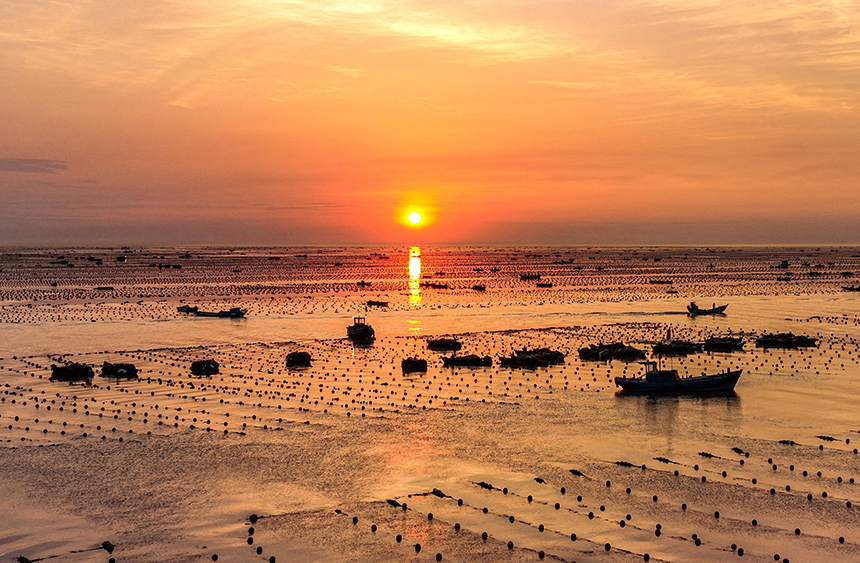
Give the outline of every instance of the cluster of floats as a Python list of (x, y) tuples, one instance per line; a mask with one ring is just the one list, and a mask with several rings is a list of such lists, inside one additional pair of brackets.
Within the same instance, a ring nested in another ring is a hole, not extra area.
[[(742, 369), (728, 370), (720, 373), (682, 376), (675, 369), (662, 369), (659, 359), (663, 357), (683, 356), (703, 352), (716, 352), (729, 353), (743, 350), (744, 338), (731, 336), (711, 337), (701, 342), (672, 339), (670, 330), (664, 340), (653, 345), (653, 353), (659, 361), (647, 360), (646, 351), (623, 343), (591, 344), (578, 350), (579, 358), (586, 361), (639, 361), (645, 369), (641, 375), (630, 377), (615, 377), (615, 384), (623, 392), (637, 394), (699, 394), (732, 392), (742, 373)], [(440, 338), (427, 340), (427, 348), (432, 351), (451, 352), (450, 356), (442, 356), (443, 367), (490, 368), (494, 360), (489, 356), (479, 356), (475, 354), (459, 354), (463, 344), (454, 338)], [(500, 366), (510, 368), (534, 369), (565, 363), (565, 353), (547, 348), (515, 350), (512, 355), (498, 358)], [(756, 347), (792, 349), (817, 346), (817, 338), (789, 333), (765, 333), (755, 340)], [(93, 367), (82, 363), (67, 363), (62, 365), (52, 365), (51, 380), (90, 383), (95, 374)], [(356, 316), (347, 328), (347, 338), (357, 347), (371, 347), (376, 339), (374, 330), (365, 316)], [(138, 379), (138, 371), (134, 364), (104, 362), (101, 367), (101, 376), (120, 379)], [(219, 373), (219, 363), (212, 359), (193, 361), (189, 369), (193, 375), (208, 376)], [(422, 373), (429, 369), (426, 358), (408, 357), (400, 361), (403, 374)], [(312, 357), (307, 351), (296, 351), (286, 355), (286, 367), (291, 368), (311, 367)], [(185, 311), (204, 316), (244, 316), (244, 310), (236, 308), (218, 313), (203, 313), (189, 308)], [(718, 314), (725, 310), (725, 305), (707, 310), (709, 314)]]

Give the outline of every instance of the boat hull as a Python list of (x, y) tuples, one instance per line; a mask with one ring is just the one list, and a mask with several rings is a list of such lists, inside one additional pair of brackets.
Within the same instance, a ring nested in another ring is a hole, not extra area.
[(688, 313), (692, 316), (705, 315), (710, 315), (723, 314), (729, 304), (725, 304), (720, 306), (709, 309), (701, 309), (688, 304), (687, 309)]
[(644, 378), (633, 378), (615, 377), (615, 385), (621, 388), (623, 393), (636, 394), (675, 395), (698, 394), (715, 394), (732, 392), (743, 370), (737, 370), (718, 374), (687, 377), (675, 380), (659, 381), (648, 381)]

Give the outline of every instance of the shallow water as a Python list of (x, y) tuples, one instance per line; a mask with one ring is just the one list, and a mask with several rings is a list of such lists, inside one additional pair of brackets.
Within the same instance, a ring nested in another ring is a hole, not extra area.
[[(0, 275), (0, 383), (4, 384), (0, 405), (0, 485), (16, 494), (1, 501), (15, 523), (0, 535), (0, 558), (57, 556), (58, 560), (176, 561), (205, 560), (352, 561), (450, 560), (484, 561), (553, 559), (571, 561), (709, 561), (742, 560), (860, 561), (857, 398), (860, 394), (858, 293), (841, 291), (860, 267), (857, 248), (624, 249), (337, 249), (126, 249), (126, 262), (116, 262), (117, 250), (17, 250), (4, 255)], [(678, 339), (733, 334), (745, 337), (744, 352), (663, 359), (683, 375), (740, 367), (745, 370), (732, 397), (630, 397), (616, 394), (613, 377), (640, 373), (638, 363), (583, 361), (576, 351), (587, 344), (620, 341), (648, 350), (669, 331)], [(565, 364), (535, 370), (442, 368), (441, 353), (426, 350), (426, 336), (457, 335), (465, 352), (497, 358), (518, 349), (547, 346), (567, 353)], [(142, 380), (122, 383), (96, 376), (91, 387), (49, 382), (50, 364), (62, 361), (132, 361), (141, 369)], [(776, 331), (818, 336), (819, 347), (796, 350), (756, 349), (755, 336)], [(379, 338), (370, 349), (355, 349), (342, 337), (355, 314), (367, 315)], [(198, 318), (175, 311), (184, 302), (214, 311), (238, 305), (249, 310), (245, 319)], [(690, 318), (683, 309), (689, 301), (728, 303), (727, 315)], [(191, 359), (217, 358), (222, 372), (207, 379), (188, 374)], [(428, 373), (404, 376), (398, 362), (409, 354), (429, 359)], [(313, 368), (286, 370), (285, 353), (301, 349), (312, 352)], [(118, 546), (113, 554), (90, 550), (107, 538)], [(527, 273), (538, 273), (554, 287), (538, 289)], [(384, 309), (365, 305), (370, 299), (390, 302)], [(420, 287), (426, 281), (448, 284), (448, 289)]]

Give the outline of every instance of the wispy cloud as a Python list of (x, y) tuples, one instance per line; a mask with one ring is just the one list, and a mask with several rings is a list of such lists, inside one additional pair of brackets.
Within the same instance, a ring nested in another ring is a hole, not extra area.
[(63, 170), (67, 168), (66, 161), (42, 159), (16, 158), (0, 158), (0, 171), (5, 172), (44, 173), (55, 173), (59, 170)]

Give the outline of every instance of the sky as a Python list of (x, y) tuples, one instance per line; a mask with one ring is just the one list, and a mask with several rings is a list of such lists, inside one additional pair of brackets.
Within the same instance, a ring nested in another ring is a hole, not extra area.
[[(179, 1), (4, 0), (0, 5), (0, 245), (241, 244), (860, 244), (860, 2), (848, 1), (633, 0), (629, 1), (459, 0), (187, 0)], [(416, 227), (406, 220), (412, 210), (423, 216)]]

